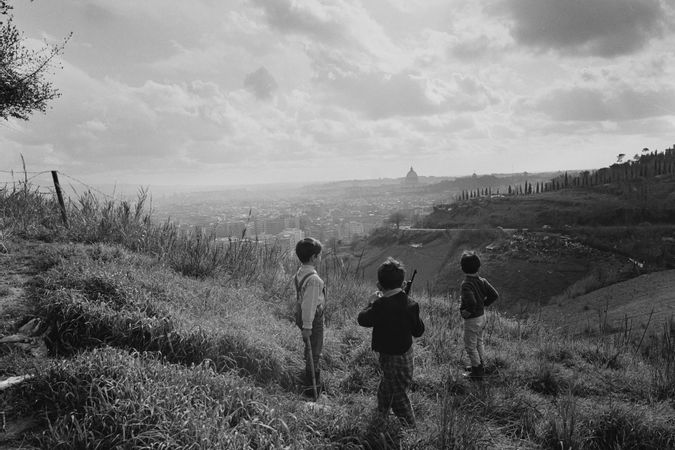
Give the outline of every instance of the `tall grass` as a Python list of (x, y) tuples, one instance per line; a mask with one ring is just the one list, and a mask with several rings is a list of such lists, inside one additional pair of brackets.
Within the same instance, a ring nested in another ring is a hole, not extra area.
[(30, 380), (20, 389), (10, 390), (17, 415), (27, 414), (34, 410), (40, 411), (45, 431), (33, 435), (32, 440), (42, 448), (59, 449), (86, 448), (186, 448), (203, 449), (226, 448), (275, 448), (310, 445), (311, 440), (320, 441), (301, 428), (293, 426), (293, 416), (280, 414), (268, 403), (271, 399), (260, 389), (252, 388), (243, 379), (227, 374), (217, 374), (206, 364), (187, 369), (164, 364), (155, 359), (109, 349), (82, 354), (72, 360), (55, 363), (38, 370), (35, 378)]
[(0, 229), (7, 235), (16, 235), (27, 238), (46, 237), (50, 236), (50, 231), (58, 227), (60, 219), (58, 203), (54, 199), (41, 195), (37, 187), (21, 182), (11, 188), (7, 187), (0, 188)]
[[(69, 254), (33, 283), (31, 294), (38, 314), (46, 323), (50, 348), (55, 353), (67, 356), (82, 350), (108, 345), (141, 352), (158, 352), (168, 361), (188, 365), (210, 360), (218, 370), (235, 369), (260, 382), (275, 382), (289, 389), (294, 387), (296, 373), (300, 368), (300, 355), (290, 350), (296, 345), (291, 342), (294, 329), (290, 323), (268, 322), (273, 319), (273, 312), (256, 298), (256, 290), (210, 286), (176, 275), (150, 259), (113, 247), (96, 247)], [(262, 339), (265, 333), (274, 330), (285, 337), (274, 342)]]
[(153, 221), (148, 190), (140, 189), (135, 202), (101, 198), (88, 191), (67, 204), (68, 227), (61, 223), (58, 203), (40, 193), (37, 188), (23, 183), (18, 190), (0, 189), (0, 209), (2, 220), (0, 227), (5, 235), (15, 234), (21, 237), (87, 243), (104, 243), (121, 245), (127, 249), (152, 255), (182, 274), (199, 278), (214, 277), (249, 283), (259, 281), (273, 283), (279, 276), (279, 269), (287, 256), (279, 246), (249, 240), (231, 239), (219, 242), (214, 233), (199, 229), (181, 230), (176, 223), (168, 221), (159, 224)]

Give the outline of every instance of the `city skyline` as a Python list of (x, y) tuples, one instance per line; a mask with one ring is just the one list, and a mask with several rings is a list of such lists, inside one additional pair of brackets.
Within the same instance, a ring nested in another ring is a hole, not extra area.
[(403, 178), (411, 165), (421, 177), (454, 177), (481, 174), (593, 169), (611, 165), (621, 153), (631, 156), (645, 148), (661, 150), (672, 145), (675, 128), (675, 9), (664, 0), (591, 0), (579, 3), (550, 0), (431, 0), (416, 3), (397, 0), (275, 1), (247, 0), (179, 2), (175, 1), (38, 1), (13, 3), (14, 21), (31, 49), (58, 42), (73, 32), (50, 79), (62, 94), (45, 114), (35, 113), (28, 121), (8, 120), (0, 128), (0, 170), (21, 169), (23, 156), (29, 171), (57, 170), (90, 184), (218, 186)]

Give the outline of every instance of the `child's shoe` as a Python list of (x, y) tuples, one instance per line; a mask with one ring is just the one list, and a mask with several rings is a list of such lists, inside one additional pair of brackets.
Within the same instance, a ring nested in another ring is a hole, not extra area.
[(314, 399), (314, 386), (316, 386), (316, 392), (317, 396), (320, 396), (324, 390), (323, 386), (320, 379), (320, 371), (316, 371), (314, 375), (314, 379), (315, 385), (312, 384), (311, 372), (306, 375), (302, 393), (305, 397)]
[(483, 364), (479, 366), (472, 366), (468, 372), (465, 376), (470, 379), (473, 380), (479, 380), (483, 378), (485, 374), (484, 368)]

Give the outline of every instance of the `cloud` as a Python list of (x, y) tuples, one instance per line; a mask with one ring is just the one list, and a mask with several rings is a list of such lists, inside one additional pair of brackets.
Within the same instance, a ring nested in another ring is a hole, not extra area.
[(344, 24), (338, 18), (343, 15), (341, 6), (342, 2), (337, 2), (333, 5), (323, 4), (319, 1), (313, 0), (301, 2), (297, 2), (290, 0), (281, 0), (270, 2), (263, 0), (253, 0), (253, 3), (263, 9), (270, 25), (284, 32), (298, 33), (322, 40), (333, 41), (341, 39), (346, 35)]
[(565, 88), (556, 88), (536, 99), (526, 102), (527, 108), (545, 114), (552, 119), (558, 121), (627, 121), (665, 116), (670, 115), (675, 115), (675, 89), (668, 87), (638, 89), (631, 86), (621, 84), (611, 89), (604, 87), (574, 86)]
[(373, 19), (361, 2), (354, 0), (309, 0), (301, 2), (290, 0), (278, 0), (271, 2), (264, 0), (252, 0), (252, 3), (263, 10), (268, 23), (272, 28), (286, 35), (299, 37), (306, 48), (313, 57), (317, 57), (328, 48), (334, 49), (339, 48), (353, 59), (360, 59), (370, 65), (385, 69), (399, 68), (408, 62), (407, 56), (393, 43), (382, 26)]
[(511, 32), (515, 40), (520, 44), (541, 50), (553, 50), (566, 54), (611, 57), (634, 53), (645, 47), (650, 40), (662, 36), (667, 26), (668, 7), (662, 0), (584, 0), (580, 1), (542, 0), (506, 0), (501, 5), (513, 21)]
[(277, 90), (278, 86), (277, 82), (265, 67), (260, 67), (257, 71), (247, 74), (244, 80), (244, 86), (252, 92), (259, 99), (265, 100), (271, 98), (272, 94)]
[(333, 101), (362, 112), (370, 119), (379, 119), (398, 116), (420, 116), (437, 114), (449, 111), (478, 111), (497, 101), (487, 88), (475, 78), (456, 73), (452, 74), (446, 79), (432, 77), (416, 72), (406, 70), (398, 73), (390, 74), (382, 72), (361, 73), (355, 72), (337, 73), (333, 72), (322, 81), (334, 90)]

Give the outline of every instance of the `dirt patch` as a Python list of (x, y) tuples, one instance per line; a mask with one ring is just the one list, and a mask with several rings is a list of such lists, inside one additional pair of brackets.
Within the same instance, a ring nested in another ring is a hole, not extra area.
[(21, 320), (30, 313), (30, 308), (25, 298), (25, 291), (26, 283), (33, 277), (40, 272), (40, 262), (45, 249), (50, 244), (27, 241), (25, 242), (10, 242), (6, 244), (7, 252), (0, 253), (0, 336), (4, 335), (18, 327), (17, 320)]
[[(0, 345), (0, 354), (7, 352), (16, 352), (25, 354), (28, 358), (42, 358), (46, 356), (46, 347), (43, 339), (39, 336), (33, 336), (33, 327), (26, 323), (31, 315), (31, 307), (26, 296), (26, 286), (29, 281), (42, 270), (42, 262), (44, 251), (51, 244), (27, 241), (5, 243), (6, 251), (0, 252), (0, 340), (5, 340)], [(31, 418), (11, 418), (6, 416), (0, 401), (0, 450), (21, 449), (29, 448), (21, 440), (22, 434), (34, 426), (36, 422)], [(13, 367), (1, 367), (0, 372), (0, 382), (14, 380), (13, 375), (24, 375), (13, 373)]]

